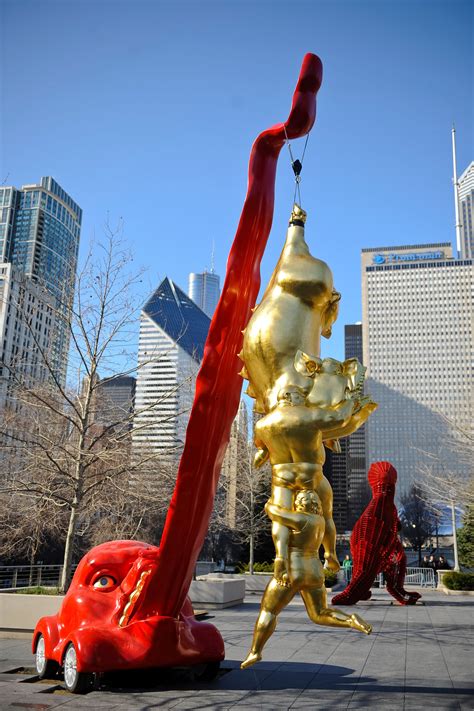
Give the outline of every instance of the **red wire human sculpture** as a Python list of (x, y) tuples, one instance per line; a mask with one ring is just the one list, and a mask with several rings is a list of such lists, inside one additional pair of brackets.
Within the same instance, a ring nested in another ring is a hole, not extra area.
[(377, 575), (382, 572), (385, 577), (387, 591), (402, 605), (414, 604), (422, 596), (415, 592), (409, 593), (403, 588), (406, 571), (406, 556), (398, 536), (400, 523), (394, 501), (397, 472), (389, 462), (375, 462), (369, 467), (368, 480), (372, 490), (373, 498), (356, 523), (352, 532), (350, 544), (353, 563), (352, 578), (346, 589), (332, 599), (332, 604), (350, 605), (362, 600), (368, 600), (371, 596), (370, 589)]

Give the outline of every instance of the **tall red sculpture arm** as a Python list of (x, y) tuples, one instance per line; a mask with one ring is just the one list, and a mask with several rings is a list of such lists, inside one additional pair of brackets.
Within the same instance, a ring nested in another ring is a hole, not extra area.
[(148, 586), (142, 608), (162, 615), (177, 616), (188, 591), (197, 558), (205, 538), (226, 446), (229, 440), (231, 424), (238, 410), (242, 379), (238, 374), (241, 366), (237, 355), (242, 345), (242, 334), (260, 289), (260, 264), (272, 224), (277, 159), (285, 140), (284, 127), (289, 138), (301, 137), (310, 131), (314, 123), (316, 112), (316, 95), (322, 80), (322, 63), (316, 55), (307, 54), (304, 58), (288, 120), (261, 133), (255, 141), (250, 155), (248, 189), (235, 238), (230, 252), (222, 294), (210, 327), (201, 368), (197, 377), (196, 390), (174, 492), (162, 536), (157, 567)]

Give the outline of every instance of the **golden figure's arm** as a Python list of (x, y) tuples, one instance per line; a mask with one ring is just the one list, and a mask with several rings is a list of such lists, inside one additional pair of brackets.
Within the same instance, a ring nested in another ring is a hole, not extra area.
[(267, 514), (271, 519), (273, 521), (281, 524), (296, 531), (301, 531), (306, 524), (308, 518), (307, 514), (294, 512), (271, 503), (267, 502), (265, 508)]
[(269, 452), (264, 442), (260, 440), (258, 436), (254, 436), (254, 443), (257, 451), (255, 452), (254, 459), (254, 467), (258, 468), (262, 467), (265, 462), (269, 459)]
[(370, 415), (378, 406), (367, 396), (360, 400), (357, 411), (352, 414), (349, 421), (344, 424), (335, 427), (331, 429), (323, 429), (323, 440), (329, 440), (338, 439), (342, 437), (349, 436), (363, 425)]
[(269, 452), (266, 447), (262, 446), (256, 452), (254, 456), (254, 467), (258, 469), (258, 468), (262, 467), (269, 458)]
[(323, 408), (318, 407), (314, 409), (314, 414), (312, 418), (312, 425), (323, 431), (323, 439), (330, 438), (336, 438), (339, 436), (332, 433), (339, 431), (345, 424), (348, 419), (351, 418), (355, 405), (355, 401), (350, 398), (333, 407)]

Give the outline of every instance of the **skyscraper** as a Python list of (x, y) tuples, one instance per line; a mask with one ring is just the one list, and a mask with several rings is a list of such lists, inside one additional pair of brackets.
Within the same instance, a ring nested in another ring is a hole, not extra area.
[(472, 429), (472, 372), (473, 350), (472, 298), (473, 290), (473, 259), (453, 259), (451, 243), (445, 243), (366, 248), (362, 252), (363, 362), (368, 368), (368, 390), (380, 408), (371, 416), (368, 428), (368, 460), (389, 460), (399, 472), (399, 496), (420, 476), (420, 466), (428, 466), (441, 473), (445, 468), (464, 476), (465, 468), (449, 443), (453, 425)]
[(25, 185), (18, 189), (11, 187), (0, 187), (0, 262), (11, 262), (17, 271), (21, 272), (34, 282), (47, 289), (54, 298), (54, 307), (57, 312), (56, 324), (51, 344), (53, 363), (60, 380), (64, 383), (66, 375), (69, 340), (67, 318), (73, 301), (82, 215), (82, 210), (52, 177), (43, 177), (39, 184)]
[[(334, 522), (339, 533), (351, 529), (370, 499), (367, 477), (366, 446), (366, 424), (351, 435), (340, 440), (341, 453), (336, 453), (326, 450), (326, 461), (324, 467), (325, 474), (330, 481), (333, 491)], [(345, 325), (344, 329), (345, 339), (345, 359), (356, 357), (363, 363), (363, 354), (362, 323)]]
[(172, 459), (179, 454), (184, 442), (186, 428), (193, 399), (195, 378), (202, 359), (210, 321), (209, 317), (173, 282), (166, 276), (142, 309), (140, 320), (137, 384), (135, 398), (135, 412), (132, 438), (134, 450), (143, 454), (145, 449)]
[[(370, 492), (367, 480), (366, 441), (366, 431), (370, 424), (370, 420), (346, 439), (346, 463), (348, 498), (348, 528), (352, 528), (370, 499)], [(345, 325), (345, 359), (357, 357), (360, 362), (365, 364), (363, 354), (363, 342), (362, 323)]]
[(248, 414), (245, 402), (241, 400), (238, 412), (232, 426), (229, 440), (222, 466), (220, 487), (224, 489), (225, 503), (225, 523), (231, 528), (235, 528), (239, 512), (239, 500), (242, 496), (242, 491), (246, 484), (246, 477), (242, 475), (242, 468), (249, 467)]
[(337, 532), (341, 536), (349, 527), (349, 511), (348, 490), (347, 467), (347, 442), (348, 438), (341, 438), (340, 443), (341, 451), (337, 453), (325, 448), (325, 461), (323, 467), (323, 472), (331, 485), (333, 493), (333, 518)]
[(96, 407), (99, 419), (107, 426), (116, 426), (122, 431), (131, 429), (136, 385), (136, 378), (132, 376), (121, 375), (116, 377), (99, 382), (99, 386), (96, 392), (96, 397), (99, 401)]
[(202, 273), (190, 273), (189, 278), (188, 293), (190, 298), (212, 319), (216, 307), (220, 296), (220, 280), (218, 276), (212, 268), (210, 272), (205, 271)]
[(460, 218), (461, 234), (461, 258), (466, 259), (474, 257), (474, 160), (458, 179), (458, 189)]
[(35, 282), (8, 262), (0, 263), (0, 409), (4, 406), (10, 398), (14, 396), (14, 386), (18, 379), (29, 387), (39, 385), (48, 379), (49, 374), (39, 350), (48, 355), (56, 327), (56, 313), (54, 307), (54, 297), (43, 287)]

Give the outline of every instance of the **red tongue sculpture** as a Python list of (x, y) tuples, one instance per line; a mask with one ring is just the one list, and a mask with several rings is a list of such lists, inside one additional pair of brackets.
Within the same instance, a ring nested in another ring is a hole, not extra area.
[(187, 595), (196, 561), (207, 531), (222, 462), (232, 423), (238, 409), (242, 380), (238, 372), (242, 366), (237, 355), (242, 346), (242, 336), (260, 287), (260, 263), (272, 224), (276, 165), (286, 134), (291, 139), (305, 135), (314, 125), (316, 106), (316, 94), (321, 83), (322, 65), (315, 55), (307, 54), (304, 59), (288, 121), (265, 131), (255, 140), (250, 157), (248, 191), (229, 258), (223, 292), (209, 330), (173, 497), (168, 512), (160, 548), (133, 541), (112, 541), (98, 546), (87, 553), (80, 562), (58, 615), (40, 618), (36, 626), (32, 646), (40, 678), (56, 671), (63, 664), (65, 684), (69, 690), (80, 694), (90, 688), (91, 673), (122, 669), (217, 663), (224, 657), (223, 640), (215, 627), (195, 619)]
[(140, 611), (175, 617), (180, 611), (188, 591), (197, 558), (205, 538), (224, 454), (233, 420), (238, 410), (242, 381), (239, 371), (242, 367), (237, 355), (242, 347), (242, 334), (258, 295), (260, 284), (260, 264), (273, 220), (275, 179), (277, 160), (285, 139), (285, 128), (289, 140), (308, 134), (314, 124), (316, 112), (316, 95), (322, 80), (322, 63), (315, 54), (305, 54), (289, 117), (285, 124), (278, 124), (260, 134), (255, 141), (250, 155), (248, 189), (235, 238), (229, 256), (222, 294), (209, 330), (202, 365), (197, 378), (195, 396), (186, 435), (185, 444), (179, 467), (176, 486), (167, 517), (159, 551), (158, 566), (149, 583)]

